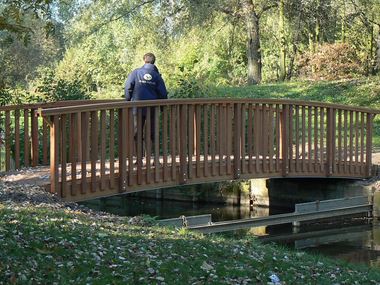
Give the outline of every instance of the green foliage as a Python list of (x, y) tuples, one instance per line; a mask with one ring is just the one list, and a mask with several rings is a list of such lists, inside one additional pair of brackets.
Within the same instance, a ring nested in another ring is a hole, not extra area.
[(50, 102), (68, 100), (89, 99), (91, 98), (85, 90), (82, 85), (81, 81), (75, 79), (72, 81), (68, 81), (64, 79), (58, 78), (53, 70), (49, 68), (43, 68), (39, 70), (39, 77), (33, 82), (32, 87), (33, 91), (33, 95), (38, 98), (38, 101), (43, 102)]

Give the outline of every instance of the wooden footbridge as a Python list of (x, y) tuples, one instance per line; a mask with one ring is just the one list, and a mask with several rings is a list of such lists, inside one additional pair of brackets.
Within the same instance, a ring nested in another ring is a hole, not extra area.
[(264, 99), (185, 99), (130, 102), (122, 100), (84, 101), (69, 101), (45, 104), (0, 107), (1, 140), (0, 167), (6, 171), (23, 167), (43, 165), (50, 166), (49, 190), (66, 200), (74, 201), (179, 185), (221, 181), (225, 180), (267, 177), (326, 177), (359, 179), (373, 176), (372, 151), (373, 119), (378, 110), (323, 103)]

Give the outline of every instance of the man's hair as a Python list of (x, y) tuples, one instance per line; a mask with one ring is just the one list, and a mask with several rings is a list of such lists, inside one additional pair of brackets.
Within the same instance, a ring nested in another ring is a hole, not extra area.
[(154, 64), (156, 59), (155, 55), (152, 53), (146, 53), (143, 57), (143, 59), (145, 63), (149, 63)]

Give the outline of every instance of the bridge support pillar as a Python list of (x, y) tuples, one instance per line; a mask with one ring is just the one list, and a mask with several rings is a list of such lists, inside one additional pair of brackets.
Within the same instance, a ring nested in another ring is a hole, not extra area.
[(374, 220), (380, 220), (380, 191), (379, 189), (375, 191), (374, 190), (373, 197), (373, 216)]

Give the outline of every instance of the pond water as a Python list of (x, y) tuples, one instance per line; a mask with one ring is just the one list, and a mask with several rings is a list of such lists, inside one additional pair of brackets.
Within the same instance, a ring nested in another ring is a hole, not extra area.
[[(241, 235), (256, 235), (264, 242), (273, 242), (286, 245), (292, 248), (300, 249), (306, 251), (327, 255), (331, 257), (345, 260), (357, 263), (361, 263), (380, 268), (380, 225), (375, 225), (362, 218), (345, 220), (309, 225), (303, 225), (299, 228), (293, 228), (290, 224), (278, 226), (258, 227), (247, 230), (243, 230), (233, 233)], [(272, 215), (292, 211), (288, 209), (264, 208), (256, 208), (250, 209), (246, 206), (211, 205), (195, 203), (164, 200), (144, 199), (127, 196), (122, 196), (118, 197), (106, 198), (81, 203), (90, 208), (103, 211), (122, 216), (150, 215), (158, 219), (173, 218), (183, 215), (188, 216), (206, 214), (212, 214), (212, 222)]]

